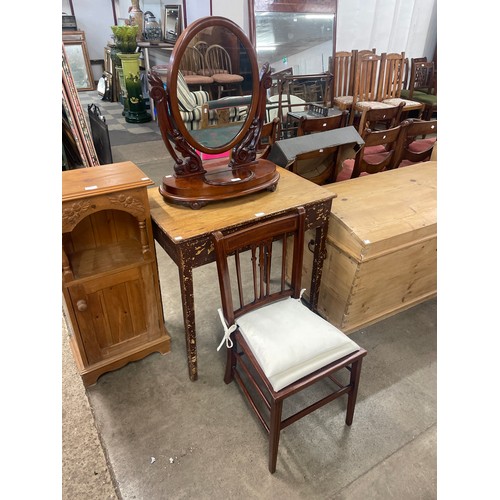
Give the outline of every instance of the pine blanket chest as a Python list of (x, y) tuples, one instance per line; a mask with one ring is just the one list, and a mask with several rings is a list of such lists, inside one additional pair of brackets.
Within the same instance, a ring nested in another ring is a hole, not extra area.
[[(349, 333), (387, 317), (435, 296), (437, 285), (437, 251), (436, 184), (437, 162), (429, 161), (406, 167), (333, 184), (323, 187), (337, 196), (333, 200), (318, 303), (318, 313), (343, 331)], [(313, 237), (311, 233), (306, 235), (304, 259), (303, 283), (309, 283), (312, 262), (311, 248)]]

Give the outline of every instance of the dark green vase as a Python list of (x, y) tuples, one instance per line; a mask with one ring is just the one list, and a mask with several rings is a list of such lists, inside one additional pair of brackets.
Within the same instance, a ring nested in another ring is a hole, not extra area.
[(125, 107), (125, 120), (130, 123), (144, 123), (152, 120), (152, 116), (146, 111), (146, 107), (142, 93), (142, 89), (140, 77), (139, 58), (141, 54), (137, 53), (117, 53), (122, 63), (123, 74), (127, 95), (127, 104)]

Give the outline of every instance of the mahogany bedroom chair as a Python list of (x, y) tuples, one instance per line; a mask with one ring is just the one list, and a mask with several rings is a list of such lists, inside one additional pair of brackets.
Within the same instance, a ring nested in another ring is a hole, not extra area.
[(365, 129), (361, 135), (365, 143), (354, 159), (348, 159), (343, 162), (342, 167), (336, 178), (336, 182), (342, 181), (358, 177), (362, 175), (374, 174), (386, 170), (397, 168), (399, 139), (403, 128), (407, 125), (407, 121), (392, 128), (378, 131), (369, 129)]
[[(367, 352), (342, 332), (301, 303), (301, 279), (304, 245), (305, 209), (301, 206), (294, 212), (256, 223), (251, 226), (226, 235), (219, 232), (213, 233), (222, 305), (219, 313), (225, 333), (218, 349), (225, 344), (227, 349), (227, 361), (224, 380), (226, 384), (236, 381), (269, 436), (269, 472), (274, 473), (276, 468), (280, 431), (308, 414), (343, 395), (348, 395), (345, 424), (352, 425), (362, 361)], [(284, 401), (317, 382), (327, 380), (333, 391), (328, 395), (282, 420), (282, 413)], [(344, 372), (348, 377), (340, 378), (340, 372)]]
[(269, 155), (272, 145), (279, 139), (280, 129), (280, 122), (276, 116), (272, 121), (262, 124), (261, 134), (257, 146), (257, 154), (259, 158), (265, 159)]
[[(318, 185), (326, 184), (334, 181), (336, 173), (338, 152), (338, 146), (332, 146), (303, 153), (297, 154), (293, 163), (290, 168), (291, 171), (305, 178)], [(345, 109), (340, 115), (322, 118), (316, 118), (300, 117), (297, 133), (297, 137), (336, 129), (347, 126), (348, 117), (348, 113)]]
[(396, 167), (399, 168), (430, 160), (437, 138), (437, 120), (431, 120), (409, 119), (402, 122), (402, 129), (397, 148), (397, 152)]
[(312, 133), (321, 132), (328, 130), (332, 130), (346, 126), (348, 119), (348, 112), (344, 110), (338, 115), (327, 117), (313, 117), (303, 116), (300, 118), (297, 130), (297, 136), (307, 135)]

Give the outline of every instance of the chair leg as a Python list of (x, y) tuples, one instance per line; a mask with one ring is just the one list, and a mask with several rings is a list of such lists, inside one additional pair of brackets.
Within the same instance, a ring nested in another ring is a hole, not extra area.
[(269, 469), (270, 473), (274, 473), (276, 469), (277, 458), (279, 441), (280, 435), (282, 410), (283, 400), (277, 401), (273, 400), (271, 403), (270, 423), (269, 442)]
[(361, 113), (361, 114), (358, 127), (358, 133), (361, 135), (363, 132), (365, 125), (366, 120), (366, 116), (367, 110), (363, 110)]
[(354, 411), (356, 403), (358, 389), (361, 370), (362, 362), (362, 358), (352, 364), (351, 369), (350, 383), (351, 387), (351, 391), (349, 392), (346, 416), (346, 425), (351, 425), (353, 420)]
[(234, 351), (236, 348), (236, 346), (231, 347), (233, 348), (227, 349), (227, 353), (226, 368), (225, 370), (224, 381), (227, 385), (232, 382), (234, 378), (234, 371), (237, 361), (237, 357)]

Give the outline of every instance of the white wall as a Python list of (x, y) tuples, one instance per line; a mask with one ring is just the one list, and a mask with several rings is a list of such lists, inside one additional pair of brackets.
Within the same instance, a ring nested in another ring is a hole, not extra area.
[[(366, 49), (377, 48), (377, 53), (388, 52), (404, 52), (408, 58), (425, 56), (429, 59), (433, 58), (437, 37), (436, 4), (438, 0), (338, 0), (337, 31), (337, 50)], [(73, 4), (78, 28), (86, 32), (87, 43), (91, 59), (104, 59), (104, 49), (111, 37), (110, 26), (114, 24), (111, 2), (116, 1), (118, 5), (117, 17), (128, 17), (128, 9), (131, 5), (130, 0), (73, 0)], [(249, 32), (248, 5), (246, 0), (212, 0), (212, 15), (230, 18), (247, 33)], [(188, 23), (209, 14), (210, 0), (186, 0), (186, 18)], [(162, 4), (182, 4), (182, 0), (141, 0), (140, 4), (143, 11), (151, 10), (160, 20)], [(294, 61), (290, 60), (288, 66), (313, 67), (311, 57), (320, 63), (318, 54), (303, 54), (306, 60), (300, 61), (295, 56)], [(160, 59), (154, 64), (166, 64), (167, 58)], [(101, 75), (97, 74), (94, 66), (94, 76), (97, 80)]]
[(337, 37), (337, 51), (356, 49), (360, 50), (376, 48), (378, 54), (385, 52), (404, 52), (408, 58), (426, 56), (429, 60), (433, 58), (437, 37), (436, 0), (338, 0)]

